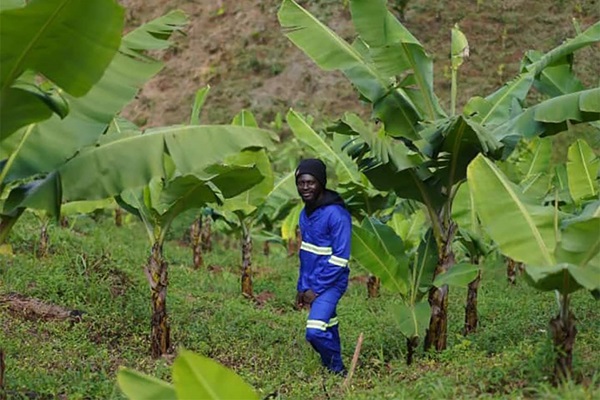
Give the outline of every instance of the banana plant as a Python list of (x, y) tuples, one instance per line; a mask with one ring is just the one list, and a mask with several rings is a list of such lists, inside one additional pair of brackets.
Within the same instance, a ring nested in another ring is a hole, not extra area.
[[(219, 209), (222, 214), (227, 215), (226, 220), (231, 225), (237, 225), (241, 233), (242, 250), (241, 253), (241, 290), (243, 295), (248, 298), (253, 298), (252, 265), (252, 228), (255, 223), (259, 208), (265, 201), (274, 188), (274, 177), (270, 161), (266, 151), (263, 149), (251, 155), (258, 170), (264, 178), (261, 182), (238, 196), (227, 199)], [(232, 124), (236, 126), (257, 128), (258, 125), (252, 113), (246, 110), (242, 110), (239, 114), (234, 117)]]
[(537, 199), (509, 180), (503, 172), (488, 159), (481, 155), (476, 158), (467, 169), (475, 207), (483, 226), (503, 254), (517, 261), (524, 263), (527, 280), (534, 288), (544, 291), (556, 291), (559, 311), (557, 316), (550, 321), (550, 330), (556, 354), (555, 379), (562, 380), (572, 376), (572, 357), (576, 334), (575, 317), (570, 308), (570, 299), (573, 292), (582, 289), (588, 290), (597, 296), (600, 291), (600, 203), (597, 198), (598, 182), (598, 157), (591, 152), (582, 158), (580, 150), (584, 145), (578, 141), (569, 148), (570, 157), (567, 167), (573, 180), (569, 186), (572, 198), (580, 202), (576, 213), (569, 213), (561, 209), (557, 193), (554, 202), (549, 205), (540, 205)]
[(412, 362), (416, 348), (423, 337), (428, 324), (431, 310), (428, 302), (423, 300), (432, 284), (433, 271), (437, 262), (437, 249), (430, 230), (423, 241), (419, 240), (418, 247), (410, 249), (405, 248), (404, 242), (391, 226), (382, 223), (374, 217), (364, 218), (361, 225), (353, 225), (352, 242), (352, 258), (364, 268), (381, 279), (382, 286), (400, 297), (404, 303), (394, 313), (397, 318), (400, 333), (406, 338), (407, 348), (406, 362), (409, 366)]
[[(102, 135), (109, 129), (128, 130), (114, 118), (134, 97), (140, 87), (162, 69), (163, 63), (146, 55), (146, 51), (166, 48), (171, 45), (168, 39), (173, 32), (181, 30), (187, 23), (187, 17), (180, 11), (174, 11), (147, 23), (121, 37), (124, 11), (111, 0), (99, 0), (82, 7), (79, 3), (60, 0), (53, 0), (46, 2), (30, 2), (23, 8), (1, 10), (2, 35), (12, 46), (2, 46), (1, 55), (2, 59), (19, 54), (21, 62), (14, 65), (12, 60), (2, 72), (13, 68), (15, 72), (3, 80), (2, 104), (0, 108), (3, 128), (14, 127), (4, 131), (0, 143), (0, 198), (19, 196), (22, 207), (2, 205), (0, 220), (0, 244), (5, 241), (12, 227), (22, 213), (28, 200), (23, 197), (42, 190), (46, 178), (54, 179), (62, 167), (101, 142)], [(11, 85), (8, 90), (18, 84), (31, 86), (32, 79), (40, 79), (27, 72), (11, 83), (12, 76), (22, 69), (37, 70), (47, 78), (45, 85), (52, 85), (54, 97), (59, 96), (64, 107), (51, 106), (62, 112), (45, 119), (36, 117), (29, 120), (20, 120), (18, 110), (27, 110), (29, 99), (22, 96), (5, 102), (4, 85)], [(62, 186), (72, 184), (62, 178), (48, 198), (47, 207), (52, 207), (55, 215), (59, 213), (60, 201), (59, 197)], [(96, 32), (100, 25), (109, 30), (104, 33)], [(25, 32), (32, 35), (29, 39), (20, 37)], [(110, 31), (118, 29), (116, 40)], [(28, 29), (22, 25), (30, 21), (32, 26)], [(114, 50), (108, 58), (107, 52), (112, 46)], [(23, 48), (16, 46), (22, 39)], [(91, 42), (81, 38), (95, 38)], [(71, 67), (76, 67), (77, 72), (73, 73)], [(73, 27), (67, 31), (64, 26)], [(69, 53), (63, 54), (65, 48)]]
[[(164, 175), (150, 178), (143, 189), (125, 189), (117, 198), (122, 207), (140, 218), (146, 228), (152, 249), (145, 271), (151, 288), (153, 308), (151, 342), (152, 356), (157, 357), (168, 352), (170, 347), (169, 325), (166, 308), (166, 297), (168, 281), (167, 272), (167, 263), (163, 256), (163, 246), (167, 232), (174, 219), (186, 210), (204, 207), (212, 203), (222, 203), (224, 199), (235, 197), (263, 181), (265, 177), (260, 166), (265, 149), (271, 146), (270, 133), (254, 128), (235, 126), (191, 126), (176, 128), (198, 133), (187, 141), (180, 137), (175, 140), (176, 144), (168, 149), (154, 165), (164, 168)], [(153, 134), (148, 131), (138, 137), (149, 136)]]
[[(292, 0), (284, 0), (278, 14), (279, 20), (288, 38), (324, 70), (339, 70), (353, 83), (363, 101), (371, 103), (372, 117), (379, 125), (378, 130), (364, 130), (349, 116), (344, 116), (336, 128), (337, 132), (350, 134), (355, 138), (347, 151), (376, 188), (383, 191), (393, 191), (401, 198), (417, 200), (426, 206), (440, 258), (434, 276), (442, 275), (455, 264), (452, 247), (457, 227), (451, 216), (452, 202), (460, 184), (466, 179), (466, 167), (480, 152), (494, 158), (508, 155), (520, 137), (533, 137), (558, 132), (568, 124), (597, 120), (600, 116), (600, 104), (596, 104), (600, 89), (580, 90), (559, 96), (527, 108), (525, 102), (530, 89), (548, 73), (547, 68), (570, 63), (572, 52), (600, 41), (600, 22), (594, 25), (573, 39), (538, 57), (533, 54), (517, 77), (489, 96), (471, 98), (461, 113), (446, 113), (441, 107), (433, 88), (433, 62), (417, 39), (387, 10), (385, 0), (350, 0), (350, 9), (357, 36), (353, 43), (348, 43)], [(432, 288), (429, 297), (432, 313), (424, 345), (439, 350), (446, 348), (448, 288), (444, 286)], [(452, 35), (451, 51), (453, 78), (450, 104), (455, 104), (457, 79), (456, 72), (468, 53), (468, 42), (456, 27)]]

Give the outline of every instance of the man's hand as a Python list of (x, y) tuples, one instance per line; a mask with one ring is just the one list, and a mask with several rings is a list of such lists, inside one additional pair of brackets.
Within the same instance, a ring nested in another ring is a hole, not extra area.
[(300, 309), (304, 307), (304, 292), (300, 291), (298, 291), (296, 296), (295, 305), (297, 309)]
[(310, 290), (305, 291), (303, 297), (303, 303), (307, 305), (308, 306), (310, 306), (313, 302), (316, 299), (317, 295), (312, 289), (308, 289)]

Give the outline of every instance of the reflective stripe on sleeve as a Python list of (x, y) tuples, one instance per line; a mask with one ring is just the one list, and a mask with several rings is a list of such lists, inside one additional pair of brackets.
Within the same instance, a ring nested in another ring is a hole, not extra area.
[(342, 267), (346, 267), (348, 263), (348, 260), (343, 258), (342, 258), (332, 255), (329, 259), (329, 263), (333, 264), (334, 265)]
[(304, 250), (314, 254), (321, 255), (331, 255), (332, 253), (332, 248), (330, 247), (322, 247), (318, 246), (302, 241), (301, 246), (301, 250)]

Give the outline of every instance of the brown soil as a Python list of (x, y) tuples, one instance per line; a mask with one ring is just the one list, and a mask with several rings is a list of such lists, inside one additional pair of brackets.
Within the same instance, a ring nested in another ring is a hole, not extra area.
[[(128, 26), (136, 26), (176, 8), (184, 10), (191, 20), (185, 36), (176, 35), (174, 48), (159, 55), (166, 63), (164, 70), (143, 88), (135, 102), (125, 109), (124, 115), (143, 127), (184, 123), (188, 121), (195, 92), (206, 85), (212, 86), (201, 117), (202, 123), (227, 123), (243, 108), (251, 110), (263, 125), (273, 121), (277, 113), (285, 114), (290, 107), (318, 118), (337, 119), (344, 111), (367, 112), (350, 85), (340, 73), (323, 72), (281, 33), (276, 14), (281, 2), (271, 0), (119, 0), (127, 8)], [(471, 57), (461, 69), (459, 79), (459, 105), (473, 96), (489, 94), (518, 72), (520, 59), (527, 49), (548, 50), (576, 33), (571, 20), (576, 16), (583, 29), (600, 18), (600, 6), (596, 0), (575, 1), (478, 0), (474, 1), (410, 0), (406, 9), (404, 24), (419, 39), (434, 58), (436, 91), (444, 106), (449, 103), (449, 54), (450, 28), (457, 22), (469, 40)], [(353, 32), (346, 0), (299, 1), (323, 22), (343, 37), (351, 40)], [(585, 50), (576, 60), (586, 83), (596, 85), (599, 72), (598, 48)]]

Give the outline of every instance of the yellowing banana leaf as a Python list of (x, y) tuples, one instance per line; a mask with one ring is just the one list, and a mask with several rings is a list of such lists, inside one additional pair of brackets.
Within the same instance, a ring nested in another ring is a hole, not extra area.
[(284, 240), (296, 240), (296, 230), (298, 226), (299, 218), (301, 212), (303, 208), (303, 204), (298, 204), (293, 208), (292, 208), (288, 214), (284, 219), (282, 223), (281, 230), (281, 235)]

